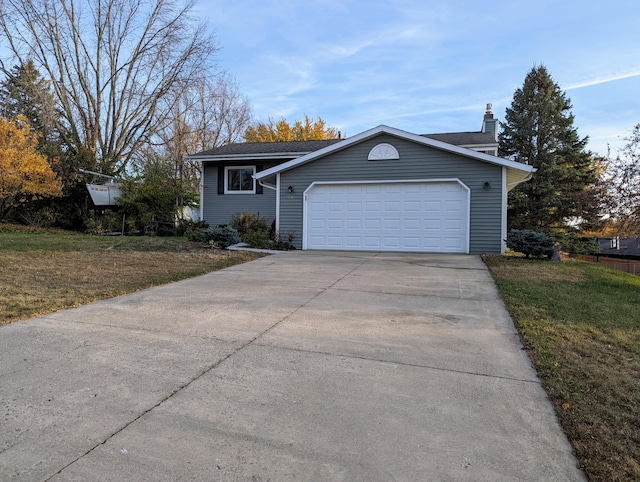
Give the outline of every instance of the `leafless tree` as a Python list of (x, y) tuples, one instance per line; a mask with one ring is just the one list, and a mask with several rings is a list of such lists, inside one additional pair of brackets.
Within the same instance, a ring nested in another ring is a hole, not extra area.
[(640, 235), (640, 124), (637, 124), (632, 130), (630, 135), (625, 138), (627, 142), (612, 164), (611, 171), (612, 175), (610, 185), (612, 189), (612, 196), (615, 205), (613, 215), (617, 234), (625, 236), (635, 236)]
[[(175, 181), (179, 192), (183, 193), (192, 190), (198, 191), (200, 176), (200, 164), (183, 159), (187, 155), (241, 140), (244, 133), (251, 120), (251, 108), (248, 99), (240, 93), (238, 86), (234, 79), (228, 75), (221, 75), (212, 80), (206, 79), (192, 82), (188, 87), (177, 92), (177, 98), (167, 98), (170, 109), (163, 127), (158, 130), (156, 136), (159, 149), (165, 159), (173, 164), (175, 169)], [(178, 195), (176, 202), (178, 207), (182, 206), (183, 198)]]
[(67, 144), (78, 151), (90, 152), (100, 170), (110, 173), (123, 170), (135, 154), (143, 149), (166, 121), (174, 107), (170, 99), (177, 100), (189, 85), (211, 75), (212, 61), (217, 50), (215, 40), (204, 24), (197, 21), (192, 14), (196, 0), (0, 0), (0, 31), (19, 64), (33, 59), (40, 71), (49, 78), (61, 109), (64, 125), (59, 127)]

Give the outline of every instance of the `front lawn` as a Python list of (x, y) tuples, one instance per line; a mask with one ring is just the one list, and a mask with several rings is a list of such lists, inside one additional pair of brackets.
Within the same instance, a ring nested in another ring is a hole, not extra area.
[(67, 232), (24, 228), (0, 224), (0, 325), (114, 296), (165, 283), (195, 276), (251, 260), (260, 256), (253, 253), (221, 251), (203, 248), (200, 244), (187, 242), (184, 238), (120, 237), (91, 236)]
[(573, 447), (580, 465), (590, 480), (608, 481), (623, 480), (640, 480), (640, 277), (583, 262), (554, 263), (501, 256), (488, 256), (484, 259), (487, 264), (556, 411), (559, 420)]

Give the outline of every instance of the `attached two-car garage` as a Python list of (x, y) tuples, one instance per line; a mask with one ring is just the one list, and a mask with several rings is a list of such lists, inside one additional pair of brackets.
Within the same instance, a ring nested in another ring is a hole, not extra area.
[(379, 126), (354, 136), (341, 140), (259, 172), (254, 177), (257, 182), (276, 192), (275, 229), (289, 238), (296, 248), (309, 250), (384, 251), (481, 254), (503, 252), (505, 247), (507, 195), (509, 190), (529, 178), (535, 169), (531, 166), (385, 126)]
[(303, 249), (427, 252), (469, 253), (469, 214), (470, 190), (457, 179), (442, 180), (378, 181), (348, 182), (320, 182), (311, 184), (304, 194)]

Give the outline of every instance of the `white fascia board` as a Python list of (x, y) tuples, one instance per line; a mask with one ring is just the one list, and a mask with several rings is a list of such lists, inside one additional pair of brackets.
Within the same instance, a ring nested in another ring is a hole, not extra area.
[(199, 156), (184, 156), (185, 159), (203, 162), (212, 162), (244, 160), (275, 159), (294, 159), (310, 153), (306, 151), (304, 152), (269, 153), (238, 154)]
[(499, 147), (499, 143), (495, 142), (497, 143), (483, 144), (471, 144), (459, 145), (459, 147), (461, 147), (472, 150), (483, 150), (494, 149)]
[(404, 139), (412, 141), (419, 144), (431, 147), (481, 161), (508, 168), (529, 173), (536, 171), (533, 167), (528, 165), (475, 151), (411, 133), (384, 125), (380, 125), (349, 138), (303, 156), (262, 171), (256, 175), (256, 179), (262, 179), (312, 161), (317, 158), (346, 148), (357, 143), (380, 134), (384, 133)]

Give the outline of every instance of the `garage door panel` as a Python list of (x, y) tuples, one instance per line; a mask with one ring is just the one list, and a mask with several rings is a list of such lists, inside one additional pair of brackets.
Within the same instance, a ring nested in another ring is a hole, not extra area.
[(442, 223), (440, 219), (426, 219), (425, 222), (425, 229), (430, 230), (440, 230), (441, 228)]
[(384, 237), (383, 240), (383, 246), (385, 249), (398, 251), (402, 246), (401, 241), (399, 237)]
[(316, 229), (321, 230), (325, 229), (326, 225), (325, 220), (324, 218), (312, 218), (311, 222), (310, 220), (310, 225), (312, 229)]
[(401, 210), (401, 202), (399, 201), (385, 201), (384, 206), (384, 208), (385, 212), (390, 213), (399, 213)]
[(376, 231), (381, 229), (381, 220), (379, 219), (366, 219), (364, 220), (365, 230), (376, 230)]
[(357, 249), (362, 247), (362, 240), (360, 236), (346, 236), (345, 238), (346, 242), (346, 246), (351, 249)]
[(463, 229), (463, 225), (462, 220), (458, 219), (445, 219), (443, 222), (443, 228), (446, 230), (455, 230), (457, 231)]
[(397, 230), (401, 229), (401, 220), (399, 219), (385, 219), (384, 222), (384, 226), (385, 230)]
[(459, 238), (446, 238), (445, 236), (444, 241), (444, 247), (448, 249), (460, 249), (463, 247)]
[(403, 222), (403, 228), (406, 230), (411, 230), (409, 231), (418, 230), (421, 228), (421, 221), (418, 219), (404, 219)]
[(441, 248), (441, 238), (439, 237), (428, 237), (428, 236), (424, 238), (425, 243), (425, 247), (428, 248), (435, 250)]
[(406, 236), (403, 238), (403, 242), (404, 248), (409, 249), (419, 249), (420, 247), (420, 238), (418, 237), (414, 237)]
[(381, 212), (382, 208), (382, 203), (379, 201), (369, 201), (365, 203), (365, 212), (373, 212), (377, 213)]
[(440, 200), (435, 200), (437, 201), (426, 201), (425, 204), (425, 211), (435, 212), (436, 213), (440, 213), (442, 210), (442, 204)]
[(457, 182), (436, 182), (392, 183), (316, 185), (307, 194), (305, 205), (307, 219), (305, 236), (307, 249), (340, 249), (397, 251), (468, 252), (468, 191)]
[(324, 212), (326, 204), (322, 201), (314, 201), (310, 203), (310, 207), (311, 211), (318, 212)]
[(412, 212), (420, 212), (421, 208), (421, 204), (419, 200), (414, 200), (410, 201), (405, 201), (404, 204), (404, 211), (405, 213)]

